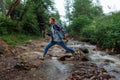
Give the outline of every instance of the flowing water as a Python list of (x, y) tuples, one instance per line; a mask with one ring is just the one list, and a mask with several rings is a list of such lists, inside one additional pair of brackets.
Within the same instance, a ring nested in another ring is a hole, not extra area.
[(26, 75), (25, 77), (20, 79), (15, 79), (18, 80), (67, 80), (67, 79), (69, 76), (72, 69), (72, 65), (70, 63), (66, 62), (66, 63), (58, 61), (56, 57), (52, 57), (52, 59), (47, 60), (49, 59), (43, 61), (40, 65), (38, 69), (34, 69), (27, 73), (27, 77)]
[(97, 48), (95, 47), (97, 46), (86, 43), (82, 42), (71, 42), (71, 46), (70, 44), (69, 47), (73, 47), (74, 49), (79, 48), (87, 48), (89, 51), (88, 56), (92, 62), (96, 63), (98, 66), (103, 67), (112, 75), (115, 75), (116, 76), (116, 80), (120, 80), (120, 55), (110, 55), (103, 51), (93, 50)]
[(119, 55), (110, 55), (104, 52), (100, 51), (91, 51), (89, 55), (89, 56), (91, 59), (93, 61), (100, 66), (105, 68), (109, 73), (116, 76), (116, 80), (120, 80), (120, 59)]
[[(63, 62), (59, 62), (56, 58), (51, 59), (53, 60), (47, 61), (43, 61), (45, 62), (41, 65), (43, 66), (45, 63), (45, 65), (46, 66), (42, 67), (40, 66), (39, 72), (39, 76), (40, 74), (45, 76), (44, 77), (43, 79), (46, 80), (66, 80), (67, 79), (69, 75), (69, 71), (71, 71), (70, 65), (68, 64), (64, 64)], [(42, 73), (41, 74), (41, 72), (42, 72)]]
[[(38, 80), (65, 80), (69, 77), (70, 73), (72, 70), (72, 68), (74, 65), (68, 62), (59, 61), (56, 59), (58, 58), (53, 56), (51, 59), (46, 59), (48, 60), (43, 61), (39, 67), (39, 69), (30, 71), (28, 75), (29, 75), (26, 79), (26, 77), (23, 79), (20, 80), (25, 80), (27, 79), (32, 80), (36, 80), (36, 77), (38, 77)], [(98, 66), (103, 67), (112, 75), (115, 75), (116, 76), (116, 80), (120, 80), (120, 55), (110, 55), (105, 52), (101, 51), (94, 51), (96, 48), (96, 46), (86, 43), (82, 42), (73, 41), (69, 41), (68, 44), (68, 46), (73, 48), (74, 49), (79, 50), (79, 48), (87, 48), (89, 50), (89, 54), (88, 52), (87, 55), (90, 59), (90, 62), (93, 62), (97, 64)], [(56, 53), (60, 54), (59, 48), (55, 48), (52, 53), (58, 54)]]

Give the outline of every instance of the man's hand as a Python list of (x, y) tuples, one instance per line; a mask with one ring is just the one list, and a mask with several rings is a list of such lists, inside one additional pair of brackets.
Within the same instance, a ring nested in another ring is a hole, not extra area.
[(68, 33), (67, 33), (64, 35), (66, 40), (67, 38), (68, 40)]
[(45, 33), (47, 34), (46, 35), (53, 37), (52, 36), (52, 32), (50, 31)]

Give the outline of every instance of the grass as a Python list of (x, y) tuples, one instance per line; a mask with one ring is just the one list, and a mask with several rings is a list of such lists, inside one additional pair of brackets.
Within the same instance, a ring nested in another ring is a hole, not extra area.
[(32, 39), (36, 39), (40, 36), (27, 35), (23, 34), (12, 34), (8, 35), (0, 36), (0, 38), (7, 42), (8, 44), (13, 46), (23, 44), (27, 42), (27, 41)]

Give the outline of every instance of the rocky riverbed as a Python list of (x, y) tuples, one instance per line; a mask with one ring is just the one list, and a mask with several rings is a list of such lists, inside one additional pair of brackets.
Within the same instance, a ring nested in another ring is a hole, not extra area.
[[(13, 48), (9, 48), (9, 47), (2, 39), (0, 44), (4, 46), (1, 46), (0, 49), (1, 47), (0, 56), (0, 80), (114, 80), (115, 78), (115, 76), (110, 74), (102, 67), (97, 66), (97, 65), (90, 60), (89, 57), (85, 57), (82, 59), (78, 61), (77, 60), (69, 59), (71, 56), (71, 54), (65, 51), (65, 50), (58, 46), (54, 46), (51, 48), (50, 49), (44, 61), (37, 59), (37, 56), (41, 56), (43, 52), (43, 50), (48, 41), (46, 41), (42, 39), (39, 39), (35, 40), (30, 40), (25, 44), (18, 46), (17, 46)], [(78, 49), (76, 48), (77, 51), (81, 51), (82, 50), (78, 48)], [(87, 55), (83, 53), (84, 56), (89, 56)], [(69, 46), (69, 43), (68, 44)]]

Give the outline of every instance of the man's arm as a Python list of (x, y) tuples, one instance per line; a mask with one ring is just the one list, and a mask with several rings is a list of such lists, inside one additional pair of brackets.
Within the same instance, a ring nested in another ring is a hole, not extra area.
[(58, 23), (56, 23), (57, 27), (58, 25), (61, 31), (62, 30), (65, 35), (67, 32), (66, 28), (65, 27)]
[(68, 34), (66, 28), (60, 24), (56, 23), (56, 25), (58, 25), (63, 32), (64, 34), (65, 39), (68, 40)]

